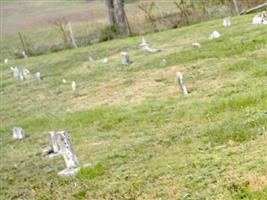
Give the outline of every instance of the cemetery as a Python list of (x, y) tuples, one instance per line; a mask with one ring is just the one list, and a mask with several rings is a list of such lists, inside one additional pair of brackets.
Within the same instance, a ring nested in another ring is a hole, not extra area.
[[(33, 56), (23, 49), (19, 51), (20, 58), (5, 55), (0, 59), (1, 77), (0, 177), (0, 199), (241, 199), (267, 199), (267, 176), (266, 172), (267, 142), (267, 15), (265, 10), (260, 10), (253, 8), (241, 11), (238, 15), (226, 16), (169, 30), (128, 37), (124, 37), (80, 47), (75, 21), (66, 23), (68, 33), (70, 49)], [(8, 39), (3, 38), (0, 43), (4, 43)]]

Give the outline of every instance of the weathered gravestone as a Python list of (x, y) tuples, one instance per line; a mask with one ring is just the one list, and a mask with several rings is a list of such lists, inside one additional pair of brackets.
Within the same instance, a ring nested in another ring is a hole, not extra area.
[(187, 96), (188, 96), (188, 92), (186, 86), (184, 82), (183, 74), (181, 72), (177, 72), (177, 78), (182, 91), (183, 91), (184, 95)]
[(25, 138), (25, 132), (23, 128), (19, 127), (14, 127), (13, 130), (13, 139), (17, 139), (21, 140)]
[(58, 175), (63, 176), (72, 176), (79, 172), (80, 168), (79, 162), (77, 157), (76, 154), (75, 154), (72, 146), (70, 137), (66, 131), (56, 132), (57, 143), (59, 147), (59, 151), (60, 153), (63, 157), (67, 168), (59, 172)]
[(25, 80), (26, 79), (24, 75), (23, 70), (19, 69), (19, 79), (21, 80)]
[(223, 26), (226, 27), (230, 27), (231, 25), (231, 18), (229, 17), (225, 18), (224, 18), (223, 22)]
[(165, 66), (167, 62), (166, 59), (161, 59), (160, 61), (160, 65), (163, 66)]
[(5, 64), (8, 64), (8, 58), (5, 58), (4, 61)]
[(121, 56), (122, 64), (127, 65), (131, 64), (130, 63), (130, 59), (129, 56), (127, 52), (121, 52)]

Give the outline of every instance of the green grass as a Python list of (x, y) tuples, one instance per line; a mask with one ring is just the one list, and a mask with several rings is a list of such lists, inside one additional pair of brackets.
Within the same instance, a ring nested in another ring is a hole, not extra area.
[[(251, 26), (252, 15), (233, 18), (233, 27), (225, 29), (221, 25), (221, 20), (217, 20), (145, 36), (152, 47), (162, 48), (163, 52), (156, 54), (148, 54), (137, 48), (142, 37), (135, 37), (96, 44), (89, 47), (69, 50), (25, 59), (13, 60), (7, 65), (1, 64), (1, 122), (0, 132), (1, 136), (0, 199), (225, 199), (266, 199), (267, 180), (266, 175), (266, 144), (267, 110), (266, 75), (267, 51), (266, 26)], [(83, 168), (75, 178), (69, 179), (57, 177), (57, 173), (66, 167), (61, 156), (51, 160), (42, 156), (42, 149), (49, 145), (48, 132), (52, 130), (68, 130), (72, 138), (74, 147), (81, 164), (92, 163), (92, 167)], [(16, 65), (30, 70), (33, 77), (23, 82), (14, 80), (8, 67)], [(176, 71), (183, 71), (190, 94), (187, 98), (182, 95), (175, 77)], [(26, 131), (27, 138), (22, 141), (12, 141), (12, 130), (13, 126), (22, 126)], [(120, 52), (125, 50), (129, 52), (132, 64), (126, 67), (120, 63)], [(223, 35), (220, 39), (212, 41), (207, 40), (210, 33), (216, 29)], [(42, 82), (34, 81), (34, 74), (39, 70), (44, 77)], [(77, 92), (73, 95), (70, 84), (74, 79), (77, 83)], [(87, 60), (88, 51), (91, 51), (96, 60), (90, 64)], [(201, 42), (202, 49), (193, 49), (191, 42)], [(99, 61), (104, 57), (110, 58), (108, 64), (103, 64)], [(159, 65), (162, 58), (167, 60), (166, 66)], [(67, 80), (67, 84), (62, 83), (63, 78)]]

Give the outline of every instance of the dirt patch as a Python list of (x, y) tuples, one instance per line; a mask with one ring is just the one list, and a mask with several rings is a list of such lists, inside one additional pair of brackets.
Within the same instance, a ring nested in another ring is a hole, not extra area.
[(267, 176), (256, 174), (253, 174), (249, 175), (247, 179), (249, 184), (249, 186), (253, 192), (256, 192), (261, 191), (265, 188), (267, 187)]

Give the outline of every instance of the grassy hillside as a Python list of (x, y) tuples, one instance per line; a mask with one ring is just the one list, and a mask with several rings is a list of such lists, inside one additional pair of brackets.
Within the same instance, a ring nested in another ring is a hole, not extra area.
[[(267, 187), (267, 142), (266, 138), (267, 118), (267, 26), (255, 26), (251, 24), (252, 15), (233, 18), (233, 27), (223, 28), (221, 20), (212, 21), (183, 28), (146, 36), (147, 41), (154, 47), (163, 49), (161, 53), (149, 54), (139, 49), (138, 45), (141, 41), (141, 37), (137, 37), (103, 43), (84, 48), (75, 49), (21, 60), (15, 60), (8, 64), (1, 64), (1, 134), (0, 199), (266, 199)], [(52, 160), (42, 156), (42, 150), (49, 145), (48, 132), (52, 130), (68, 130), (72, 138), (75, 149), (81, 164), (92, 163), (93, 167), (85, 168), (73, 179), (59, 178), (56, 173), (65, 168), (63, 158), (59, 157)], [(31, 78), (25, 81), (15, 81), (9, 68), (16, 65), (28, 69), (32, 72)], [(188, 97), (183, 96), (174, 77), (177, 71), (184, 71), (186, 83), (190, 92)], [(26, 130), (27, 138), (21, 142), (12, 140), (12, 130), (13, 126), (21, 126)], [(120, 51), (128, 51), (133, 62), (130, 66), (125, 66), (120, 63)], [(210, 41), (206, 38), (216, 29), (223, 35), (220, 39)], [(39, 70), (44, 77), (43, 82), (37, 82), (33, 75)], [(87, 60), (88, 51), (92, 52), (96, 60), (90, 64)], [(77, 81), (77, 91), (74, 95), (71, 90), (71, 81)], [(191, 46), (192, 42), (200, 42), (203, 48), (195, 49)], [(105, 57), (109, 58), (108, 64), (102, 64), (99, 60)], [(167, 60), (166, 66), (159, 64), (162, 58)], [(62, 83), (62, 79), (67, 79), (67, 84)]]

